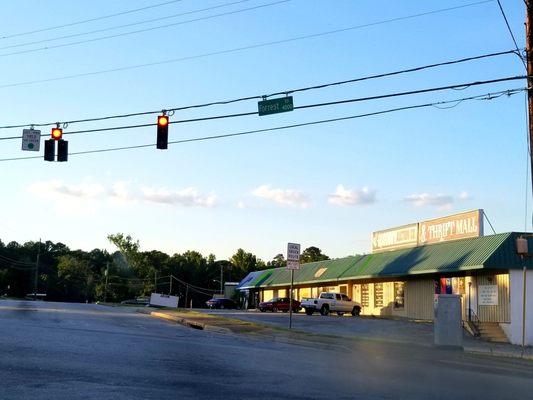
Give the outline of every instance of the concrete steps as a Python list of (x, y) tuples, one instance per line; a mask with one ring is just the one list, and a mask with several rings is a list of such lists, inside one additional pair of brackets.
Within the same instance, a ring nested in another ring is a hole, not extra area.
[(509, 343), (508, 339), (504, 332), (498, 323), (481, 322), (476, 325), (480, 333), (480, 338), (487, 341), (492, 342), (505, 343)]

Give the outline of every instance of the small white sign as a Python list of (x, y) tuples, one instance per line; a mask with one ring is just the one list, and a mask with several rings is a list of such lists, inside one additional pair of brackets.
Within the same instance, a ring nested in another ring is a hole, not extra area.
[(287, 252), (287, 269), (292, 270), (290, 269), (295, 270), (299, 269), (300, 265), (299, 261), (300, 257), (300, 244), (292, 243), (288, 243)]
[(498, 285), (478, 285), (478, 304), (481, 306), (491, 306), (498, 305)]
[(177, 308), (178, 306), (179, 297), (175, 296), (168, 295), (155, 293), (151, 293), (150, 301), (150, 305), (153, 306), (161, 306), (166, 307)]
[(41, 131), (32, 129), (24, 129), (22, 137), (22, 151), (39, 151), (40, 147), (40, 139)]

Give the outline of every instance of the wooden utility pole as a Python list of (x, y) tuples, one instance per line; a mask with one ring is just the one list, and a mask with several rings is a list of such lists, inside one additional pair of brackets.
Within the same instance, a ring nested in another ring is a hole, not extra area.
[(531, 147), (533, 144), (533, 11), (532, 6), (533, 4), (531, 0), (525, 0), (526, 8), (526, 52), (527, 74), (528, 75), (527, 84), (528, 112), (529, 124), (529, 145), (531, 168), (532, 189), (533, 191), (533, 154), (531, 151)]
[(34, 281), (34, 301), (37, 300), (38, 283), (39, 265), (40, 256), (41, 246), (41, 238), (39, 241), (39, 245), (36, 260), (35, 270)]

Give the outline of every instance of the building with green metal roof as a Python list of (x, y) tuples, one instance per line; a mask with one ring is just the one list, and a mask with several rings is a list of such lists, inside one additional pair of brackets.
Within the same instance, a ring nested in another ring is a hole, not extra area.
[[(346, 294), (362, 305), (362, 315), (388, 316), (432, 320), (435, 294), (446, 293), (460, 295), (463, 303), (463, 317), (486, 323), (497, 324), (512, 342), (517, 342), (518, 329), (523, 300), (523, 280), (519, 277), (526, 276), (533, 296), (533, 258), (520, 256), (517, 252), (516, 239), (523, 234), (512, 232), (432, 244), (304, 264), (294, 274), (294, 298), (316, 297), (322, 291), (334, 291)], [(256, 302), (279, 296), (286, 296), (291, 282), (291, 272), (283, 267), (254, 272), (244, 279), (239, 286), (239, 290), (252, 294)], [(525, 326), (531, 326), (529, 340), (533, 344), (533, 299)]]

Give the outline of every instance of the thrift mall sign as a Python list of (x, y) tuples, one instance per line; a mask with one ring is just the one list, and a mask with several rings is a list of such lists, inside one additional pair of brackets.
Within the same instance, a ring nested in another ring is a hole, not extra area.
[(480, 209), (417, 223), (375, 232), (372, 233), (372, 253), (413, 247), (420, 245), (431, 244), (454, 240), (483, 236), (483, 210)]
[(453, 240), (475, 237), (483, 236), (483, 210), (476, 210), (441, 218), (427, 221), (419, 222), (419, 245), (436, 243)]

